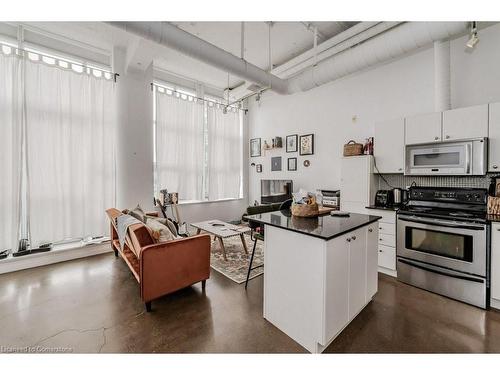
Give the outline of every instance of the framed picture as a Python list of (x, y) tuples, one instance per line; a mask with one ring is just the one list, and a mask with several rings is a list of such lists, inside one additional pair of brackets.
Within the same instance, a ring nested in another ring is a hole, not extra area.
[(255, 138), (250, 140), (250, 157), (256, 157), (261, 156), (261, 138)]
[(495, 179), (495, 195), (496, 197), (500, 197), (500, 177), (496, 178)]
[(296, 171), (297, 169), (297, 158), (288, 158), (288, 171)]
[(293, 152), (297, 152), (298, 150), (297, 144), (298, 140), (298, 135), (296, 134), (292, 135), (288, 135), (286, 138), (286, 152), (288, 153)]
[(309, 134), (307, 135), (301, 135), (300, 138), (300, 147), (299, 154), (302, 155), (313, 155), (314, 153), (314, 134)]
[(262, 164), (257, 164), (256, 167), (256, 171), (257, 173), (261, 173), (262, 171)]
[(281, 157), (272, 157), (271, 160), (271, 171), (281, 171), (282, 169), (281, 163), (282, 159)]

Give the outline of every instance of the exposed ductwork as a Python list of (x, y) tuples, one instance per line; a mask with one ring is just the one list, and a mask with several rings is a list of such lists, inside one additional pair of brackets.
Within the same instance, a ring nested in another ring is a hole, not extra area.
[(450, 61), (450, 41), (436, 41), (434, 44), (434, 92), (435, 112), (442, 112), (451, 109), (451, 83), (450, 68), (451, 70)]
[(305, 91), (375, 65), (398, 57), (439, 40), (444, 40), (460, 34), (467, 30), (468, 22), (407, 22), (381, 35), (375, 37), (351, 49), (347, 50), (320, 63), (315, 67), (311, 67), (289, 80), (289, 93)]
[(175, 26), (167, 22), (110, 22), (109, 24), (120, 28), (126, 31), (173, 49), (227, 72), (258, 84), (263, 87), (270, 87), (275, 91), (281, 94), (286, 94), (288, 90), (287, 82), (244, 60)]
[(293, 77), (286, 80), (278, 77), (224, 50), (209, 43), (166, 22), (111, 22), (110, 24), (117, 27), (173, 49), (237, 76), (281, 94), (287, 94), (308, 90), (353, 73), (396, 58), (437, 41), (445, 40), (463, 33), (468, 30), (468, 22), (407, 22), (364, 41), (358, 39), (359, 44), (332, 56), (307, 69)]

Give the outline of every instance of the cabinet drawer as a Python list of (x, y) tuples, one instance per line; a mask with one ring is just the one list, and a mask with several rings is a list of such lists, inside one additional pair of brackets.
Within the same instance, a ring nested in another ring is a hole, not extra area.
[(396, 246), (396, 242), (395, 235), (394, 235), (379, 233), (379, 245), (382, 245), (392, 247), (394, 248)]
[(387, 268), (393, 270), (397, 269), (396, 268), (396, 253), (395, 248), (386, 246), (379, 244), (378, 249), (378, 265), (381, 267)]
[(380, 222), (380, 220), (378, 224), (379, 226), (379, 233), (382, 234), (386, 234), (395, 236), (396, 230), (395, 224), (394, 223), (390, 223)]

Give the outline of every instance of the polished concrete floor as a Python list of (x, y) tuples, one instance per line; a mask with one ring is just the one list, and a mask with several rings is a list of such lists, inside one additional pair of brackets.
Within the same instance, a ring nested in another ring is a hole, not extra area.
[[(283, 352), (306, 352), (303, 348), (262, 318), (263, 277), (258, 277), (250, 282), (248, 291), (213, 270), (204, 295), (199, 284), (153, 302), (153, 313), (146, 313), (139, 297), (138, 285), (123, 261), (109, 254), (87, 258), (8, 274), (0, 275), (0, 348), (25, 347), (60, 348), (74, 352), (137, 352), (141, 353), (182, 352), (266, 353)], [(500, 352), (500, 311), (484, 311), (398, 282), (392, 278), (380, 274), (378, 292), (375, 298), (327, 349), (327, 353), (445, 353)]]

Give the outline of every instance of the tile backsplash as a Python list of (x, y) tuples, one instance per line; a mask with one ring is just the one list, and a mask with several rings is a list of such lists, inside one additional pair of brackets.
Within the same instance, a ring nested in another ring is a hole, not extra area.
[[(404, 188), (411, 185), (414, 181), (419, 186), (448, 187), (479, 188), (488, 188), (491, 181), (491, 177), (498, 176), (500, 175), (497, 173), (491, 173), (484, 176), (405, 176), (401, 174), (383, 174), (378, 177), (378, 189), (389, 189), (393, 187)], [(389, 187), (387, 183), (391, 185)]]

